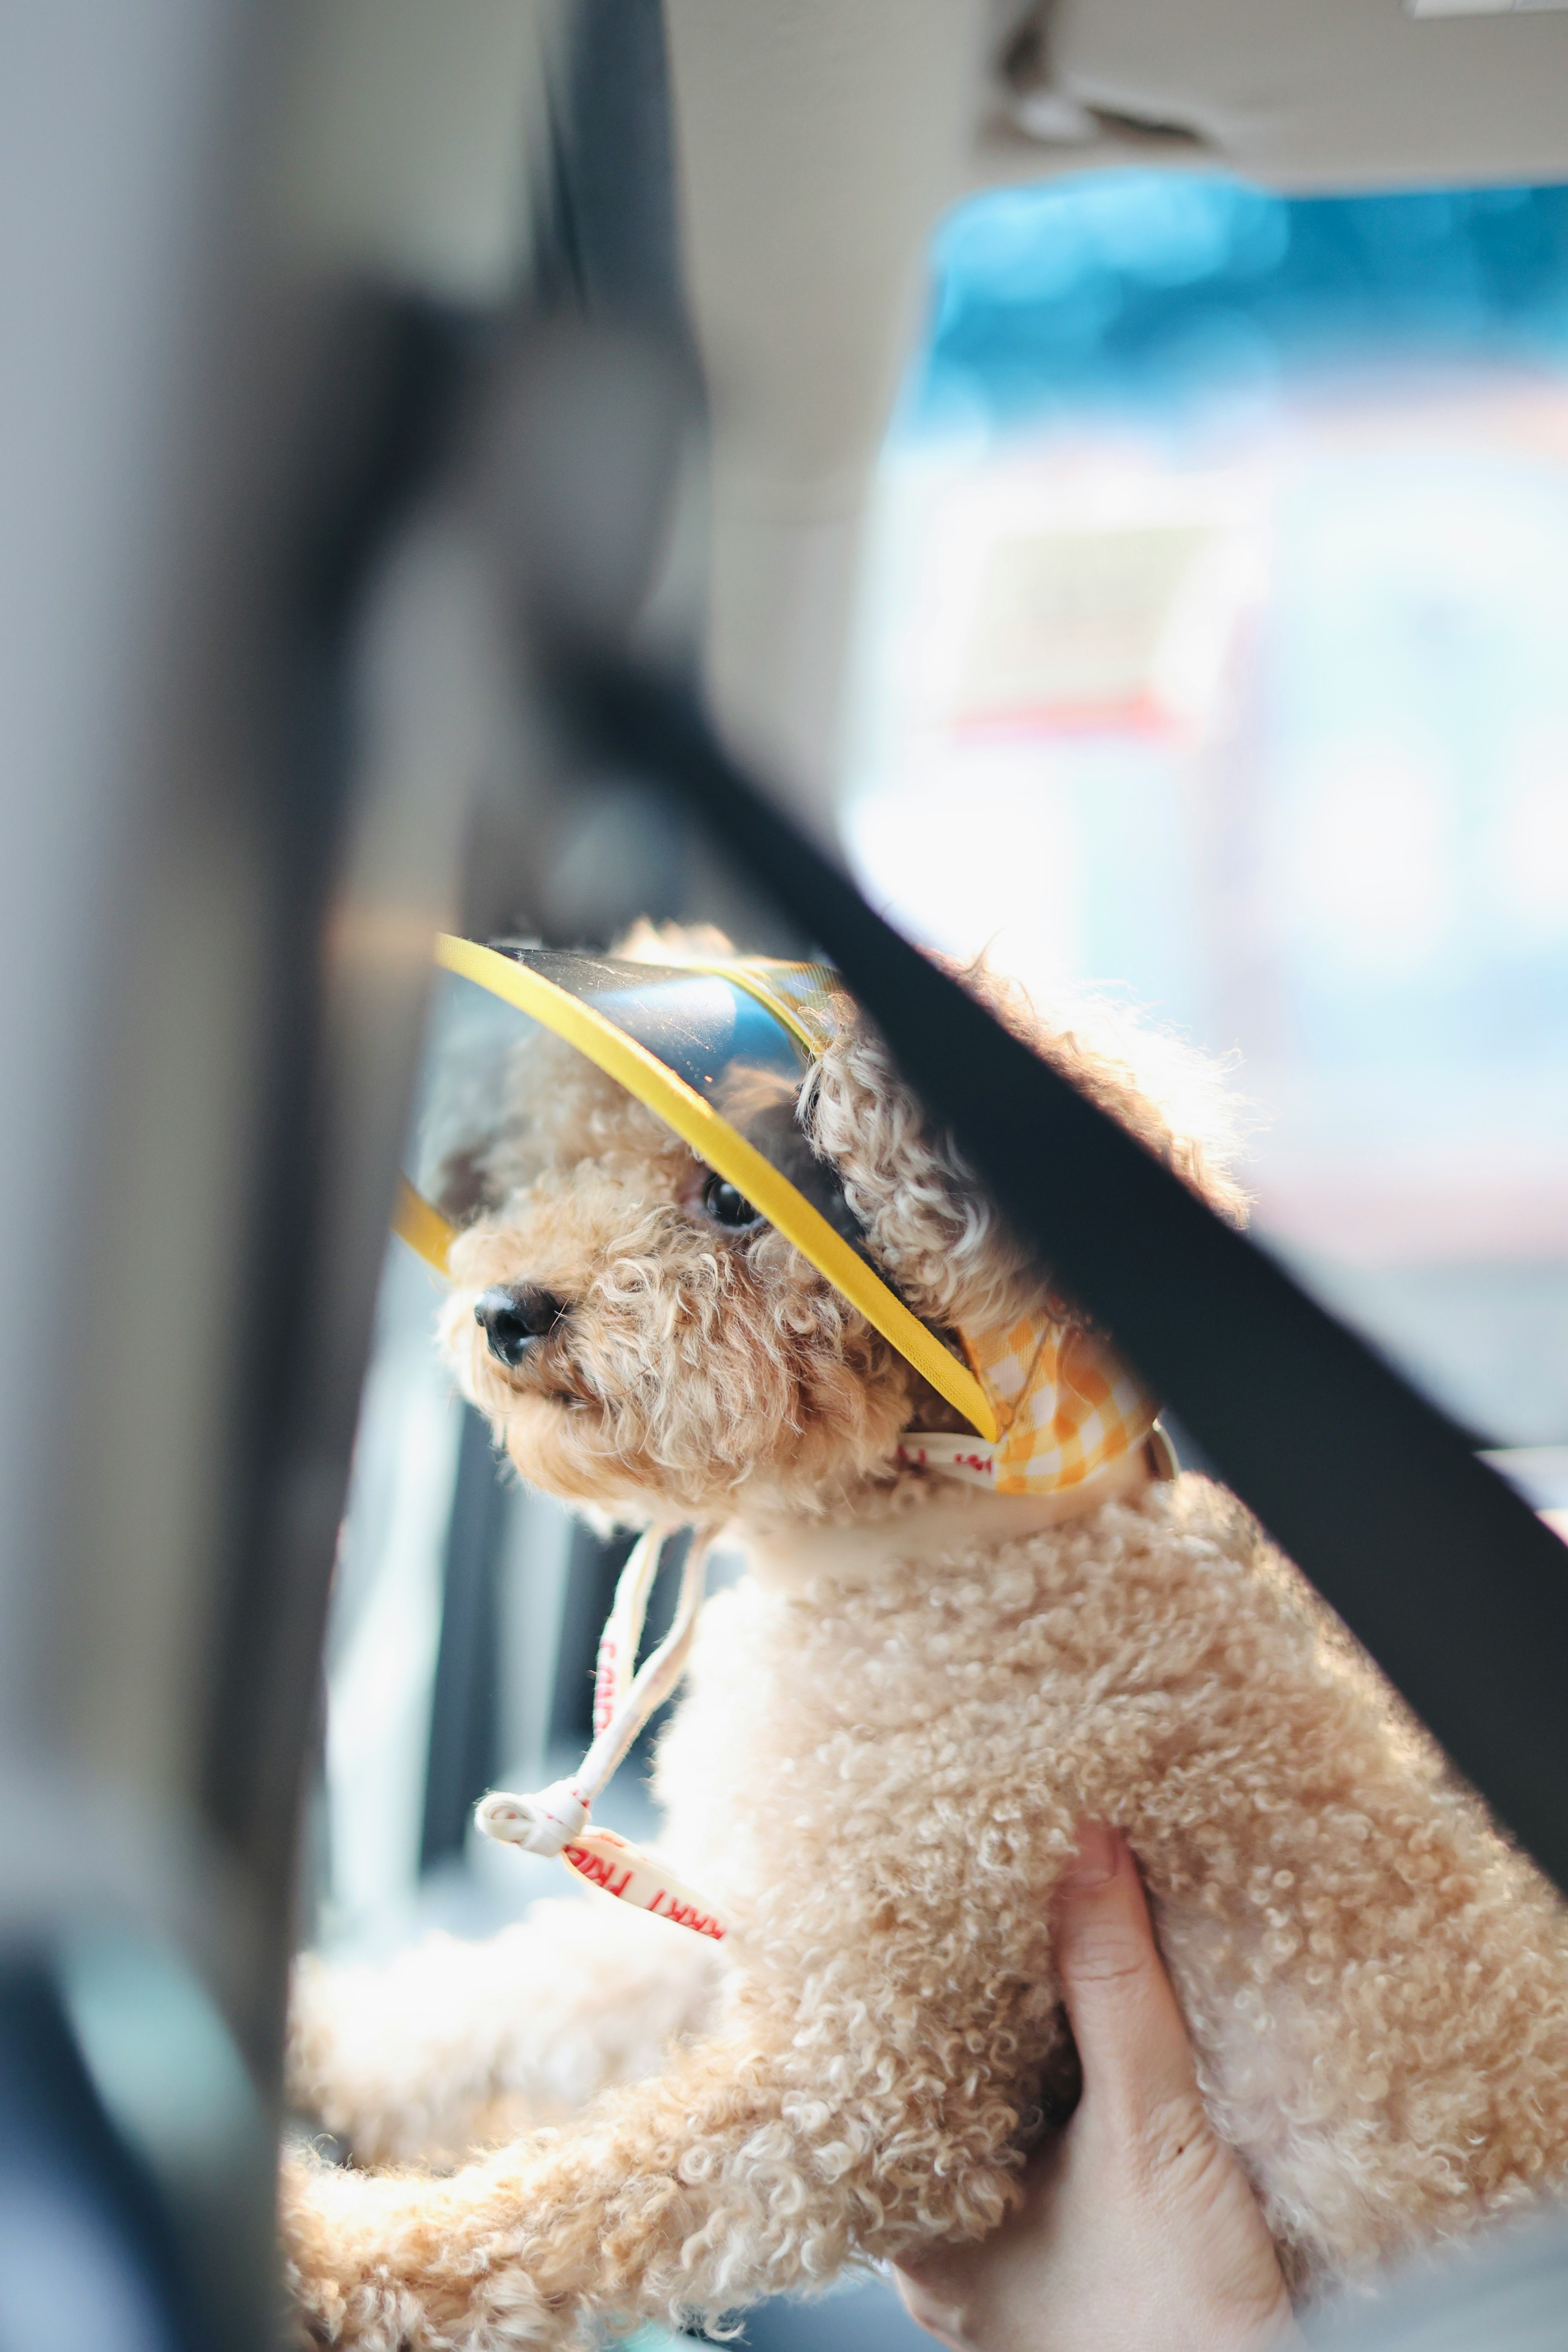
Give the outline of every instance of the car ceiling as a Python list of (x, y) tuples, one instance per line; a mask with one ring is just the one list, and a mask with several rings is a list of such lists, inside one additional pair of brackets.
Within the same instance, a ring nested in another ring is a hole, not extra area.
[(1085, 128), (1054, 143), (1093, 154), (1099, 131), (1112, 146), (1121, 124), (1168, 127), (1192, 136), (1201, 155), (1269, 184), (1299, 190), (1555, 179), (1568, 171), (1568, 14), (1557, 7), (1498, 6), (1492, 0), (1062, 0), (1032, 12), (1010, 55), (1010, 118), (1026, 125), (1043, 90), (1084, 110)]

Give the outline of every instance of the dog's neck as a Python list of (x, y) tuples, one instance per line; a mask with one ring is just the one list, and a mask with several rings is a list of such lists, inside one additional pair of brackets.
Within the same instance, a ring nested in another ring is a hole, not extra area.
[(1005, 1543), (1089, 1514), (1110, 1500), (1135, 1495), (1150, 1484), (1154, 1475), (1146, 1447), (1138, 1447), (1078, 1486), (1039, 1496), (999, 1496), (937, 1476), (908, 1507), (871, 1512), (829, 1521), (798, 1519), (735, 1528), (753, 1576), (774, 1590), (796, 1590), (823, 1578), (846, 1586), (872, 1581), (889, 1562), (936, 1564), (968, 1547)]

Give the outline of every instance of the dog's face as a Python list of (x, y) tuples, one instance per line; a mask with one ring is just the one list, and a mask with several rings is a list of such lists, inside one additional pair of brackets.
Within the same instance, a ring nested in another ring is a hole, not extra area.
[[(485, 1211), (461, 1234), (450, 1258), (455, 1287), (443, 1318), (443, 1345), (465, 1392), (486, 1413), (521, 1475), (548, 1492), (633, 1519), (831, 1513), (898, 1479), (892, 1458), (900, 1430), (964, 1425), (849, 1304), (656, 1117), (564, 1043), (540, 1033), (521, 1049), (508, 1087), (528, 1112), (490, 1146), (478, 1173)], [(931, 1328), (954, 1333), (1041, 1310), (1050, 1281), (1009, 1235), (949, 1139), (933, 1134), (869, 1025), (851, 1019), (795, 1097), (748, 1107), (795, 1138), (790, 1173)], [(1168, 1123), (1120, 1058), (1088, 1048), (1073, 1032), (1044, 1025), (993, 985), (993, 1006), (1224, 1207), (1236, 1201), (1193, 1139)]]
[[(738, 1507), (826, 1510), (884, 1469), (909, 1415), (915, 1377), (899, 1356), (804, 1258), (650, 1112), (558, 1040), (531, 1040), (516, 1074), (535, 1107), (521, 1167), (514, 1152), (506, 1197), (462, 1234), (451, 1259), (457, 1286), (443, 1320), (444, 1344), (465, 1391), (489, 1416), (523, 1476), (552, 1493), (635, 1517), (727, 1517)], [(797, 1179), (827, 1181), (802, 1135)]]

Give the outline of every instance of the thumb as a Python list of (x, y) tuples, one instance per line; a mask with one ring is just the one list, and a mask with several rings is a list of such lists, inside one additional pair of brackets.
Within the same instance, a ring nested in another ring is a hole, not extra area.
[(1058, 1884), (1056, 1920), (1057, 1952), (1062, 1995), (1079, 2055), (1086, 2102), (1117, 2108), (1124, 2121), (1135, 2126), (1173, 2100), (1196, 2096), (1194, 2071), (1184, 2022), (1155, 1944), (1145, 1897), (1131, 1852), (1121, 1835), (1098, 1824), (1079, 1825), (1078, 1854)]

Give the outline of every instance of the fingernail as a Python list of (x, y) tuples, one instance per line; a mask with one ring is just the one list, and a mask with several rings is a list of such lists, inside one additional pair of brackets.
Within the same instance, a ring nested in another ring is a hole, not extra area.
[(1117, 1874), (1121, 1843), (1114, 1832), (1098, 1823), (1083, 1823), (1077, 1830), (1077, 1854), (1068, 1864), (1058, 1882), (1059, 1891), (1068, 1894), (1090, 1891), (1104, 1885)]

